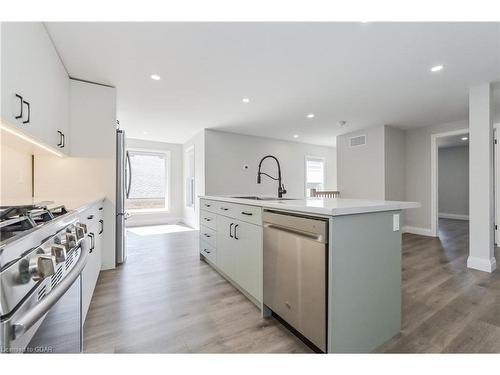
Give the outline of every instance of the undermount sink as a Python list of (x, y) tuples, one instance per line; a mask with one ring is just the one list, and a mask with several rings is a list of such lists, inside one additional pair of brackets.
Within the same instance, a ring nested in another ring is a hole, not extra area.
[(259, 200), (265, 201), (284, 200), (295, 200), (297, 199), (291, 198), (287, 198), (269, 197), (249, 196), (234, 196), (230, 198), (240, 199)]

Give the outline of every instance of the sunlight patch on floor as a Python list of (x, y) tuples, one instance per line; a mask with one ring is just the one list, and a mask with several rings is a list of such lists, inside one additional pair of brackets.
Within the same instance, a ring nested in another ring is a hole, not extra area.
[(126, 228), (130, 232), (140, 236), (145, 236), (162, 234), (182, 232), (191, 231), (196, 230), (187, 226), (172, 224), (167, 225), (160, 225), (150, 226), (138, 227)]

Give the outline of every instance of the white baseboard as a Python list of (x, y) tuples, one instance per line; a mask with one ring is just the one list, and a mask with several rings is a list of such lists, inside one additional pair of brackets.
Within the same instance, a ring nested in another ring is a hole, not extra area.
[(460, 220), (469, 220), (469, 216), (467, 215), (456, 214), (444, 213), (439, 213), (439, 218), (451, 219)]
[(482, 271), (491, 273), (492, 272), (496, 269), (496, 260), (494, 257), (490, 259), (481, 258), (469, 256), (467, 260), (467, 267), (470, 268)]
[(423, 228), (411, 226), (403, 226), (403, 233), (408, 233), (420, 235), (425, 236), (435, 237), (432, 232), (431, 229), (427, 228)]

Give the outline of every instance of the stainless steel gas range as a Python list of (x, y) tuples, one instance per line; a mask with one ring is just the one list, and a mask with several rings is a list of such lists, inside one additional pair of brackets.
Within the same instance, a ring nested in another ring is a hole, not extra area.
[(49, 208), (43, 205), (30, 205), (26, 206), (0, 207), (0, 352), (7, 353), (82, 352), (81, 273), (86, 263), (89, 252), (87, 229), (85, 224), (80, 223), (76, 212), (67, 211), (64, 206)]

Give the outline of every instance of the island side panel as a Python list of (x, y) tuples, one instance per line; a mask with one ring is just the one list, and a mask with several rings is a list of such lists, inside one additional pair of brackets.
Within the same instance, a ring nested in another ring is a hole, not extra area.
[(329, 302), (328, 321), (329, 353), (368, 353), (400, 332), (401, 324), (401, 230), (393, 231), (393, 214), (401, 214), (401, 210), (384, 212), (339, 216), (333, 217), (330, 221), (329, 272)]

